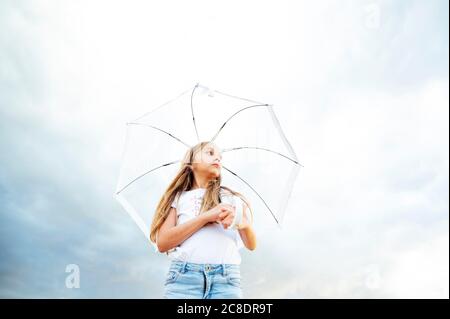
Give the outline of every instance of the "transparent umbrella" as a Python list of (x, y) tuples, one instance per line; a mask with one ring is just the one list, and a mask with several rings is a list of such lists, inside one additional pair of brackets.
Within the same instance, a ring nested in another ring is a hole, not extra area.
[(281, 226), (296, 177), (301, 166), (294, 151), (283, 132), (272, 105), (242, 98), (211, 89), (198, 83), (193, 87), (160, 106), (127, 123), (126, 138), (118, 183), (115, 197), (149, 240), (150, 227), (153, 216), (160, 198), (179, 168), (183, 156), (188, 148), (202, 141), (212, 141), (222, 150), (222, 184), (241, 193), (250, 201), (255, 218), (267, 216), (277, 225)]

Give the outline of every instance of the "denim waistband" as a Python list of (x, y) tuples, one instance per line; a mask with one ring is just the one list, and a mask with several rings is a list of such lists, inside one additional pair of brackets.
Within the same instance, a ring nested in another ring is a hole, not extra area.
[(188, 262), (187, 261), (171, 260), (170, 270), (177, 270), (181, 272), (189, 271), (198, 272), (204, 272), (212, 274), (221, 274), (225, 275), (230, 272), (240, 272), (240, 265), (236, 264), (204, 264)]

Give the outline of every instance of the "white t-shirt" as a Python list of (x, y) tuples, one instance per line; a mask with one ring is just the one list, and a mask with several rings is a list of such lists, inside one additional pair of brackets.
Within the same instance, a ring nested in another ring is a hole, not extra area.
[[(239, 251), (244, 245), (240, 236), (238, 230), (232, 228), (224, 229), (222, 224), (215, 223), (211, 223), (202, 227), (178, 246), (173, 249), (169, 250), (168, 255), (170, 259), (176, 259), (194, 263), (225, 264), (241, 264), (241, 257)], [(199, 212), (203, 197), (206, 189), (202, 188), (198, 188), (188, 191), (183, 191), (180, 195), (176, 197), (171, 206), (177, 209), (177, 225), (182, 224), (197, 216)], [(237, 204), (243, 204), (239, 197), (234, 196)]]

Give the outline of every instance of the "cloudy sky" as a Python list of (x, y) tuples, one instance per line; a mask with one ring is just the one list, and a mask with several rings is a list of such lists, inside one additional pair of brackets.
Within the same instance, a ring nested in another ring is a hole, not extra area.
[[(277, 117), (304, 167), (297, 178), (283, 228), (257, 228), (258, 248), (252, 252), (242, 250), (242, 286), (246, 298), (380, 298), (449, 297), (449, 72), (449, 33), (448, 0), (409, 0), (252, 1), (46, 1), (0, 1), (0, 296), (4, 298), (161, 298), (164, 278), (169, 262), (164, 255), (154, 253), (145, 237), (113, 196), (118, 176), (125, 131), (124, 123), (200, 82), (225, 92), (277, 105)], [(80, 275), (80, 288), (67, 288), (70, 265), (76, 265)]]

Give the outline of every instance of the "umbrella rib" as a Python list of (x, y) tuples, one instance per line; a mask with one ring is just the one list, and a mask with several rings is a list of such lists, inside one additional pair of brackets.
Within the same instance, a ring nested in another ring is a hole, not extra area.
[(190, 147), (190, 145), (189, 145), (183, 141), (176, 137), (170, 133), (164, 130), (154, 126), (142, 123), (132, 122), (130, 122), (126, 124), (129, 125), (140, 125), (152, 128), (160, 131), (166, 134), (183, 144), (187, 147)]
[(248, 99), (244, 98), (229, 94), (215, 90), (214, 91), (214, 92), (219, 93), (219, 94), (234, 98), (242, 100), (253, 103), (264, 104), (264, 103)]
[(192, 118), (196, 134), (198, 141), (200, 142), (199, 136), (195, 120), (194, 112), (193, 107), (193, 96), (196, 89), (199, 85), (199, 83), (197, 83), (193, 89), (191, 95), (191, 110)]
[(264, 200), (256, 190), (246, 181), (238, 175), (235, 173), (231, 171), (231, 170), (224, 166), (221, 166), (224, 168), (229, 172), (238, 178), (242, 181), (254, 191), (257, 195), (263, 202), (264, 204), (270, 212), (272, 216), (275, 220), (278, 225), (279, 223), (279, 222), (270, 208)]
[(168, 166), (176, 163), (180, 161), (178, 159), (177, 161), (173, 161), (159, 166), (148, 171), (140, 175), (127, 184), (122, 188), (118, 191), (116, 192), (116, 196), (117, 195), (127, 188), (130, 185), (139, 179), (143, 177), (149, 173), (153, 171), (162, 167)]
[(182, 96), (189, 92), (190, 92), (191, 88), (190, 88), (181, 93), (176, 97), (160, 105), (153, 109), (148, 112), (145, 113), (134, 120), (134, 122), (136, 122), (140, 120), (150, 114), (156, 111), (174, 101), (178, 99)]
[(268, 149), (259, 147), (243, 146), (244, 147), (240, 147), (230, 148), (222, 150), (222, 153), (225, 152), (242, 149), (257, 149), (266, 151), (274, 153), (279, 155), (293, 162), (298, 165), (302, 166), (302, 167), (304, 166), (297, 161), (287, 156), (275, 151)]
[(239, 110), (229, 117), (223, 124), (218, 131), (211, 140), (212, 143), (215, 139), (216, 139), (218, 135), (227, 123), (235, 116), (239, 113), (245, 110), (256, 107), (269, 106), (269, 104), (256, 104), (258, 105), (253, 105), (245, 107)]

